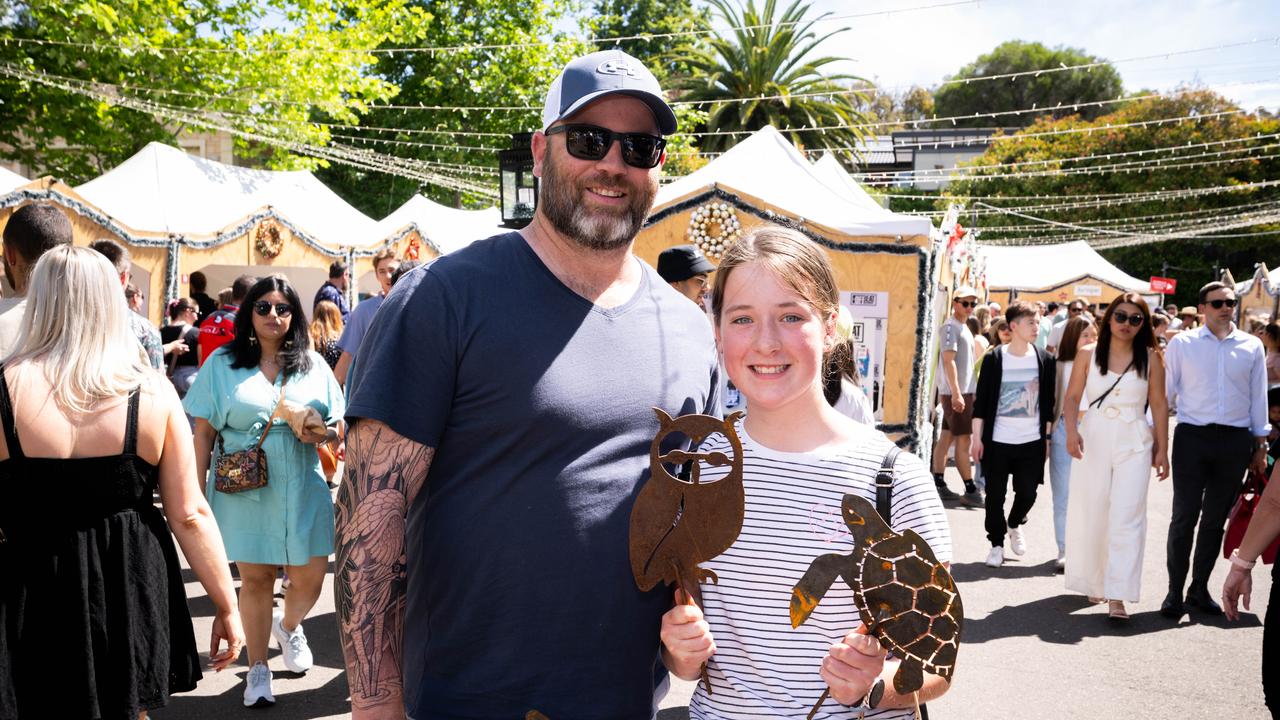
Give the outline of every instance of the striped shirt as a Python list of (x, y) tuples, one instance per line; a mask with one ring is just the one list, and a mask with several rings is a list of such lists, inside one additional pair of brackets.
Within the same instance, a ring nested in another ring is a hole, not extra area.
[[(707, 665), (714, 694), (708, 696), (700, 683), (688, 708), (692, 719), (805, 717), (826, 686), (818, 671), (832, 644), (860, 625), (849, 586), (838, 578), (808, 620), (797, 629), (790, 628), (789, 611), (791, 592), (816, 557), (829, 553), (845, 554), (853, 550), (850, 534), (842, 519), (841, 504), (844, 494), (852, 492), (875, 503), (874, 478), (892, 444), (883, 433), (870, 427), (860, 427), (861, 436), (846, 446), (817, 453), (787, 453), (770, 450), (751, 440), (740, 421), (736, 429), (743, 444), (745, 509), (742, 532), (729, 550), (702, 566), (718, 574), (718, 584), (702, 583), (704, 611), (718, 650)], [(926, 467), (918, 457), (904, 452), (897, 460), (890, 523), (895, 529), (912, 528), (931, 546), (940, 562), (951, 560), (950, 533), (945, 513)], [(828, 698), (817, 718), (856, 718), (859, 714)], [(913, 709), (868, 711), (867, 718), (912, 718)], [(728, 441), (718, 434), (707, 441), (705, 450), (732, 453)], [(702, 480), (710, 482), (723, 476), (729, 468), (703, 467)]]

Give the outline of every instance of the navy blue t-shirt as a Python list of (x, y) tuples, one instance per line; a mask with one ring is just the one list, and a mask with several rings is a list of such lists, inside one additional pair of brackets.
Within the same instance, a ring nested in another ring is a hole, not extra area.
[(649, 719), (661, 616), (671, 605), (669, 590), (639, 591), (630, 569), (628, 536), (631, 507), (648, 471), (648, 449), (658, 428), (653, 406), (672, 414), (719, 413), (719, 378), (710, 323), (704, 314), (641, 261), (643, 282), (631, 300), (613, 309), (597, 307), (559, 282), (517, 232), (482, 240), (401, 278), (379, 312), (354, 362), (347, 417), (379, 419), (403, 436), (437, 449), (425, 485), (409, 511), (407, 534), (408, 581), (403, 663), (407, 713), (413, 718), (520, 718), (534, 708), (552, 718)]

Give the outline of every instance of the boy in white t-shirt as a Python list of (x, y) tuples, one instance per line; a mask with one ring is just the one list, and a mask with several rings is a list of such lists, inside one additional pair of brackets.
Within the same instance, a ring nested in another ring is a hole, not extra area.
[[(1034, 345), (1040, 321), (1038, 308), (1030, 303), (1019, 301), (1010, 304), (1005, 313), (1012, 337), (1010, 342), (994, 351), (985, 360), (979, 377), (974, 406), (973, 437), (971, 444), (973, 457), (981, 463), (987, 486), (985, 527), (992, 547), (985, 564), (998, 568), (1004, 561), (1003, 542), (1007, 530), (1014, 555), (1023, 555), (1027, 550), (1022, 526), (1036, 498), (1038, 486), (1043, 483), (1049, 431), (1053, 420), (1056, 374), (1056, 364), (1048, 354)], [(1006, 524), (1003, 505), (1011, 476), (1014, 496)]]

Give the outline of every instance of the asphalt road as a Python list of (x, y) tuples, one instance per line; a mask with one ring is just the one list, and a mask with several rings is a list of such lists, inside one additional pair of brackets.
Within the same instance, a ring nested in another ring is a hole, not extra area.
[[(1028, 554), (1009, 559), (1003, 568), (991, 569), (983, 564), (988, 549), (980, 510), (949, 509), (955, 555), (952, 569), (965, 601), (966, 622), (954, 685), (944, 697), (929, 705), (932, 718), (1148, 719), (1198, 717), (1253, 719), (1265, 717), (1260, 676), (1262, 625), (1271, 583), (1269, 566), (1254, 569), (1254, 609), (1236, 622), (1192, 614), (1175, 623), (1157, 614), (1165, 589), (1164, 548), (1172, 495), (1171, 484), (1152, 482), (1141, 602), (1130, 606), (1131, 621), (1120, 627), (1107, 620), (1104, 606), (1094, 606), (1064, 589), (1062, 576), (1052, 572), (1055, 553), (1049, 485), (1045, 485), (1028, 521)], [(273, 646), (270, 662), (277, 705), (268, 711), (249, 711), (241, 705), (245, 666), (207, 676), (196, 691), (173, 697), (168, 707), (151, 714), (158, 719), (210, 720), (258, 714), (281, 720), (349, 718), (348, 692), (337, 638), (330, 575), (317, 607), (304, 623), (315, 657), (315, 667), (303, 677), (287, 672)], [(208, 638), (213, 606), (188, 570), (187, 589), (198, 638)], [(659, 720), (684, 720), (692, 683), (677, 682), (661, 705)], [(1219, 560), (1209, 588), (1219, 594), (1227, 563)], [(960, 487), (954, 469), (948, 471), (953, 488)]]

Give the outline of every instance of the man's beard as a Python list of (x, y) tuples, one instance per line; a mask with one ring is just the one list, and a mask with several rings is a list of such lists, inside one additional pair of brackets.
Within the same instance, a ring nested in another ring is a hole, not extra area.
[[(621, 180), (610, 179), (607, 175), (599, 174), (592, 180), (584, 180), (581, 187), (575, 187), (574, 181), (562, 173), (554, 158), (555, 154), (548, 145), (543, 157), (544, 170), (539, 195), (539, 210), (561, 234), (583, 248), (602, 251), (616, 250), (629, 244), (640, 230), (650, 209), (657, 190), (656, 176), (643, 186), (633, 187)], [(627, 207), (619, 215), (600, 208), (593, 212), (587, 209), (582, 202), (580, 195), (587, 185), (619, 190), (627, 194)]]

